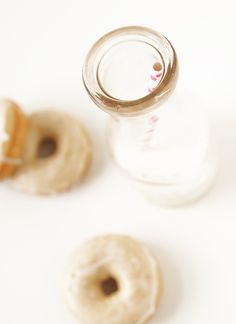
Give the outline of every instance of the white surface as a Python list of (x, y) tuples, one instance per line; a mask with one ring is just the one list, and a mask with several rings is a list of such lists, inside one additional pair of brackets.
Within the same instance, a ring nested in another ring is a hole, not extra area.
[[(70, 193), (56, 197), (44, 198), (32, 197), (13, 191), (8, 183), (0, 185), (0, 324), (22, 323), (27, 324), (72, 324), (76, 322), (63, 306), (61, 294), (61, 279), (65, 263), (72, 250), (90, 236), (110, 232), (117, 232), (129, 234), (145, 242), (159, 258), (163, 275), (163, 294), (158, 312), (152, 323), (163, 324), (219, 324), (236, 322), (235, 301), (236, 281), (235, 277), (236, 267), (235, 247), (236, 241), (236, 204), (235, 200), (236, 180), (235, 166), (236, 162), (236, 96), (235, 87), (236, 73), (235, 16), (234, 1), (139, 1), (120, 0), (116, 1), (40, 0), (0, 0), (0, 97), (7, 96), (15, 99), (23, 105), (28, 112), (41, 107), (53, 107), (70, 111), (79, 116), (91, 130), (94, 143), (94, 162), (90, 175), (85, 183)], [(132, 24), (145, 25), (159, 30), (169, 37), (179, 54), (181, 65), (181, 84), (195, 90), (207, 105), (214, 120), (222, 154), (222, 168), (215, 187), (208, 196), (194, 205), (177, 209), (162, 209), (150, 203), (133, 190), (129, 183), (112, 165), (107, 155), (103, 134), (105, 114), (97, 109), (86, 94), (81, 82), (81, 69), (84, 57), (90, 45), (104, 33), (117, 27)]]

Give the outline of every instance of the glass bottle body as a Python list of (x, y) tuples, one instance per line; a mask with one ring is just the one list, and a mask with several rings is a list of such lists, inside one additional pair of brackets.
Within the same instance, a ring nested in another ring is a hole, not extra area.
[(210, 123), (204, 112), (197, 106), (196, 101), (189, 106), (185, 100), (181, 100), (177, 95), (173, 95), (164, 105), (151, 112), (135, 117), (123, 117), (111, 116), (108, 122), (107, 137), (109, 148), (112, 156), (117, 165), (127, 174), (138, 181), (139, 187), (151, 198), (164, 205), (176, 205), (190, 202), (202, 195), (210, 188), (214, 180), (218, 166), (218, 156), (216, 146), (212, 137)]

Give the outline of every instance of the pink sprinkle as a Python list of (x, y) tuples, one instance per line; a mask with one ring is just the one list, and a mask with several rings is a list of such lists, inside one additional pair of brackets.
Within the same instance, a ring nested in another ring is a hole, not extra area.
[(149, 122), (152, 123), (156, 123), (157, 122), (159, 118), (158, 117), (154, 115), (155, 116), (150, 117)]
[(150, 75), (150, 76), (152, 80), (152, 81), (156, 81), (157, 79), (152, 75)]

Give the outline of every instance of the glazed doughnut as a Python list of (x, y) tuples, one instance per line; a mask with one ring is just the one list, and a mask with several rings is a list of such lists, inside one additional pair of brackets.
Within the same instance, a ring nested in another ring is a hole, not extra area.
[(86, 243), (76, 251), (69, 263), (65, 279), (65, 290), (66, 302), (68, 306), (81, 323), (90, 324), (144, 324), (153, 315), (156, 309), (160, 288), (159, 274), (157, 264), (154, 258), (148, 250), (138, 242), (130, 237), (119, 235), (107, 235), (92, 239)]
[(33, 113), (29, 118), (29, 127), (27, 139), (23, 156), (23, 164), (16, 174), (13, 180), (13, 186), (18, 189), (30, 194), (35, 194), (44, 195), (51, 194), (67, 190), (79, 182), (85, 175), (89, 166), (91, 158), (91, 146), (89, 136), (79, 120), (67, 114), (62, 112), (46, 110)]
[(2, 99), (0, 102), (0, 180), (10, 176), (15, 172), (17, 168), (21, 163), (21, 156), (25, 142), (26, 135), (27, 131), (27, 118), (18, 105), (12, 101), (7, 99)]

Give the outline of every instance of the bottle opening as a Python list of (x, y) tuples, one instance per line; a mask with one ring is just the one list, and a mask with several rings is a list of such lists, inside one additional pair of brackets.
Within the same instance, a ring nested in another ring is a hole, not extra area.
[(162, 79), (164, 63), (160, 52), (155, 48), (149, 44), (143, 41), (123, 41), (110, 47), (101, 59), (98, 69), (98, 80), (100, 86), (107, 95), (120, 100), (135, 100), (146, 96), (156, 88)]

